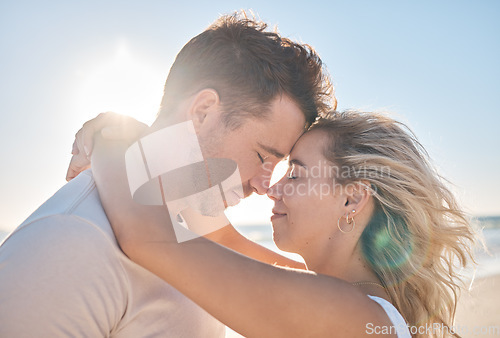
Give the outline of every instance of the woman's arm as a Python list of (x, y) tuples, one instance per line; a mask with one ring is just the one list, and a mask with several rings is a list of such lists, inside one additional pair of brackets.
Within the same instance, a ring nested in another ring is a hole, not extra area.
[(204, 237), (244, 255), (268, 264), (299, 269), (306, 269), (305, 264), (283, 256), (273, 251), (266, 248), (261, 245), (250, 240), (237, 231), (231, 224), (221, 229), (203, 236)]
[(366, 325), (371, 323), (375, 326), (392, 325), (382, 308), (348, 283), (334, 278), (300, 270), (280, 268), (259, 262), (227, 249), (201, 237), (187, 242), (177, 243), (166, 208), (137, 205), (130, 197), (124, 166), (124, 146), (109, 145), (95, 149), (94, 174), (103, 204), (122, 249), (131, 259), (162, 278), (228, 326), (246, 336), (298, 337), (309, 336), (329, 336), (354, 337), (366, 334)]

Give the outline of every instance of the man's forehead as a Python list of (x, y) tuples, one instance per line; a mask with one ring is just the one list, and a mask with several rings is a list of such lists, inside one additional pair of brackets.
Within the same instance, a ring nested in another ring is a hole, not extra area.
[(260, 148), (278, 159), (282, 159), (288, 155), (296, 142), (304, 132), (305, 117), (298, 105), (286, 95), (280, 95), (273, 103), (271, 107), (271, 114), (267, 117), (266, 121), (258, 121), (263, 124), (258, 142)]

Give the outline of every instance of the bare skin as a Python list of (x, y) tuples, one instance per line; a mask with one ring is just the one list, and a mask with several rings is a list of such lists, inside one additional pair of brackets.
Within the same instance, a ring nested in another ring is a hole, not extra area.
[[(237, 162), (240, 169), (245, 197), (254, 192), (258, 194), (266, 194), (272, 170), (281, 159), (289, 153), (293, 145), (303, 132), (303, 127), (305, 120), (302, 113), (295, 103), (285, 96), (278, 97), (273, 101), (270, 118), (263, 121), (250, 121), (237, 131), (231, 133), (220, 129), (220, 103), (217, 93), (207, 88), (185, 101), (179, 109), (178, 113), (172, 116), (172, 120), (157, 120), (149, 130), (145, 125), (131, 118), (113, 113), (104, 113), (85, 123), (81, 130), (76, 134), (73, 146), (73, 154), (66, 178), (68, 181), (90, 167), (94, 144), (94, 135), (103, 133), (110, 139), (121, 140), (130, 144), (142, 135), (188, 119), (197, 122), (198, 133), (201, 140), (208, 138), (214, 134), (224, 135), (224, 144), (219, 146), (209, 145), (207, 151), (211, 152), (206, 156), (212, 156), (229, 158)], [(296, 268), (305, 270), (305, 265), (276, 253), (258, 244), (251, 241), (239, 233), (232, 225), (228, 223), (226, 227), (204, 236), (209, 239), (252, 258), (270, 264)], [(281, 127), (282, 131), (278, 136), (271, 132)], [(270, 147), (282, 155), (277, 156), (276, 152), (267, 152)], [(263, 150), (262, 145), (267, 146)], [(282, 124), (285, 119), (286, 125)]]
[[(382, 308), (365, 294), (385, 297), (383, 290), (367, 285), (356, 287), (350, 283), (361, 281), (378, 281), (371, 270), (360, 259), (357, 243), (360, 235), (370, 219), (373, 202), (368, 194), (361, 189), (347, 190), (327, 198), (324, 202), (331, 206), (308, 224), (301, 224), (301, 220), (311, 218), (307, 208), (301, 208), (297, 194), (286, 194), (278, 189), (290, 183), (285, 176), (269, 193), (280, 213), (286, 214), (286, 220), (282, 217), (273, 224), (278, 246), (289, 251), (295, 251), (303, 256), (309, 268), (318, 272), (282, 268), (262, 263), (232, 251), (204, 238), (199, 238), (179, 244), (168, 221), (168, 211), (163, 207), (140, 206), (131, 200), (126, 181), (123, 156), (126, 145), (109, 142), (97, 146), (93, 159), (94, 174), (102, 201), (122, 249), (131, 259), (162, 278), (204, 308), (215, 317), (236, 331), (246, 336), (298, 337), (309, 336), (327, 336), (350, 337), (365, 336), (367, 323), (390, 326), (391, 322)], [(295, 147), (289, 159), (299, 159), (309, 166), (319, 159), (306, 144), (320, 142), (323, 135), (307, 135)], [(344, 215), (356, 209), (356, 229), (343, 239), (334, 226), (328, 226), (327, 221)], [(300, 143), (305, 145), (305, 151), (301, 151)]]

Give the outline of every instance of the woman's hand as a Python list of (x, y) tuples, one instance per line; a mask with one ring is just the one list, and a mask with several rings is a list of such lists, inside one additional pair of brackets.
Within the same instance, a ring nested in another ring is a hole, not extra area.
[(138, 138), (145, 130), (148, 126), (128, 116), (122, 115), (112, 112), (100, 113), (96, 118), (90, 120), (85, 123), (75, 136), (75, 140), (73, 144), (72, 152), (72, 156), (67, 173), (66, 180), (69, 181), (75, 177), (81, 172), (91, 167), (91, 156), (94, 146), (94, 138), (96, 133), (100, 133), (105, 139), (116, 140), (121, 140), (130, 144)]

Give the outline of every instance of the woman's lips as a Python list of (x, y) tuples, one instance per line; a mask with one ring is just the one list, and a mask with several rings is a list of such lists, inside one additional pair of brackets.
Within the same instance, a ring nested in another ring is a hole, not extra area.
[(276, 220), (283, 217), (287, 215), (286, 213), (280, 212), (276, 210), (273, 209), (272, 211), (273, 215), (271, 217), (271, 221)]

